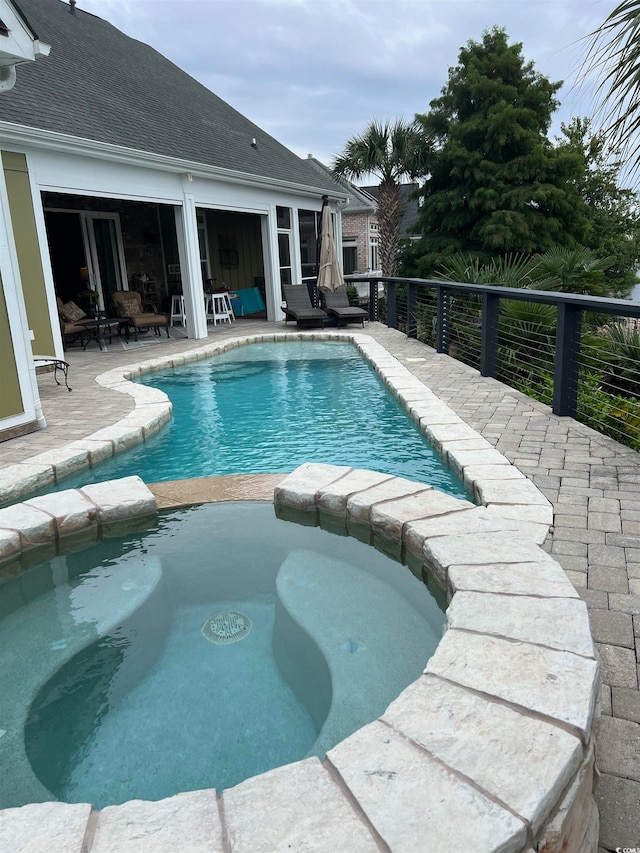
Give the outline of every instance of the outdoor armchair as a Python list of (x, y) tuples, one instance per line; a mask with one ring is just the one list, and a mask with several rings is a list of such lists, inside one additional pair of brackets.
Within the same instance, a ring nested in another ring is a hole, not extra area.
[(134, 340), (138, 341), (138, 330), (153, 328), (156, 334), (160, 336), (160, 327), (164, 327), (169, 338), (168, 320), (167, 315), (149, 312), (145, 312), (141, 295), (136, 291), (115, 291), (112, 296), (117, 316), (126, 324), (126, 335), (128, 340), (129, 326), (134, 329)]

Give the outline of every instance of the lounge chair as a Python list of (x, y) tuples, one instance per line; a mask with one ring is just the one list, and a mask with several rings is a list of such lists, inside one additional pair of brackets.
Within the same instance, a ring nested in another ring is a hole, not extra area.
[(126, 325), (126, 338), (129, 339), (129, 326), (134, 329), (135, 340), (138, 341), (138, 330), (153, 328), (156, 334), (160, 336), (160, 326), (165, 328), (169, 338), (169, 327), (167, 315), (145, 311), (142, 302), (141, 294), (136, 291), (117, 291), (112, 294), (112, 299), (116, 310), (116, 314)]
[(368, 318), (368, 312), (362, 308), (350, 305), (346, 289), (346, 287), (340, 287), (333, 291), (323, 291), (324, 300), (326, 311), (331, 315), (337, 317), (338, 321), (338, 325), (345, 323), (361, 322), (364, 328), (364, 320)]
[(87, 333), (87, 328), (80, 323), (84, 319), (89, 319), (87, 314), (73, 301), (63, 303), (59, 296), (57, 299), (57, 307), (61, 334), (64, 350), (67, 345), (76, 341), (83, 345), (85, 337)]
[(324, 310), (312, 306), (308, 291), (306, 285), (282, 285), (282, 290), (284, 298), (286, 302), (285, 315), (285, 323), (291, 318), (296, 320), (298, 328), (303, 324), (323, 326), (324, 322), (328, 315)]

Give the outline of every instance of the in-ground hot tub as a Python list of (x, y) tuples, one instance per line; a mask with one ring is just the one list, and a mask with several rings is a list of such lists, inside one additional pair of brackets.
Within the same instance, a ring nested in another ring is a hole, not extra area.
[(267, 502), (212, 503), (161, 514), (154, 530), (103, 540), (88, 549), (58, 556), (5, 583), (3, 595), (16, 606), (0, 620), (1, 719), (7, 732), (0, 745), (4, 773), (0, 779), (0, 809), (44, 799), (92, 803), (96, 809), (134, 799), (155, 800), (198, 788), (228, 788), (272, 768), (314, 755), (323, 760), (328, 749), (379, 715), (400, 692), (419, 675), (442, 635), (444, 614), (424, 585), (381, 553), (353, 539), (340, 539), (321, 530), (279, 521)]
[[(366, 538), (383, 550), (395, 552), (449, 600), (448, 629), (422, 675), (374, 721), (329, 750), (325, 763), (313, 757), (250, 779), (216, 797), (213, 791), (184, 793), (157, 803), (131, 802), (93, 814), (90, 805), (36, 804), (0, 812), (0, 842), (48, 843), (55, 833), (101, 850), (141, 838), (155, 849), (178, 849), (188, 841), (195, 849), (222, 849), (224, 834), (234, 850), (260, 851), (306, 843), (319, 850), (377, 850), (380, 838), (393, 850), (450, 849), (453, 834), (460, 849), (515, 851), (546, 849), (596, 850), (597, 816), (592, 796), (592, 726), (596, 701), (597, 671), (585, 608), (559, 566), (529, 538), (526, 524), (520, 534), (488, 509), (459, 502), (414, 483), (334, 466), (308, 465), (289, 476), (275, 492), (278, 513)], [(109, 531), (115, 520), (148, 513), (154, 501), (141, 483), (133, 481), (87, 488), (84, 493), (37, 499), (28, 507), (0, 511), (0, 528), (5, 556), (64, 537), (73, 516), (76, 535)]]

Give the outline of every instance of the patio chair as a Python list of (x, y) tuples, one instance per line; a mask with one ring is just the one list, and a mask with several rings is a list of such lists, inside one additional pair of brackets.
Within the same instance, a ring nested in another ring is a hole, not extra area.
[(285, 324), (290, 318), (295, 319), (298, 327), (304, 324), (323, 326), (324, 322), (328, 315), (324, 310), (312, 306), (308, 291), (306, 285), (287, 285), (283, 284), (282, 289), (283, 295), (286, 302), (285, 315)]
[(138, 341), (138, 330), (153, 328), (156, 334), (160, 336), (160, 327), (165, 327), (169, 339), (169, 327), (167, 315), (145, 311), (144, 308), (150, 306), (143, 306), (141, 294), (136, 291), (115, 291), (112, 296), (117, 316), (122, 319), (123, 324), (126, 324), (126, 339), (129, 340), (129, 326), (134, 329), (134, 340)]
[(59, 322), (63, 346), (64, 350), (68, 346), (66, 345), (77, 341), (82, 345), (87, 331), (86, 327), (81, 325), (80, 321), (87, 318), (87, 315), (75, 302), (71, 301), (64, 303), (60, 297), (56, 297)]
[(331, 315), (337, 317), (339, 327), (341, 323), (345, 324), (356, 322), (360, 322), (364, 328), (364, 320), (368, 318), (368, 313), (365, 309), (350, 305), (346, 289), (346, 287), (339, 287), (334, 291), (323, 291), (324, 304), (327, 312)]

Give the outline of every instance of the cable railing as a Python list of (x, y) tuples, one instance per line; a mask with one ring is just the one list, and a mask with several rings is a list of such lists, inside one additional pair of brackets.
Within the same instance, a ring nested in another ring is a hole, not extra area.
[(376, 278), (352, 276), (346, 282), (369, 282), (369, 316), (479, 370), (481, 375), (495, 378), (550, 406), (555, 414), (572, 417), (636, 450), (640, 450), (640, 302), (507, 287), (431, 280), (398, 278)]

